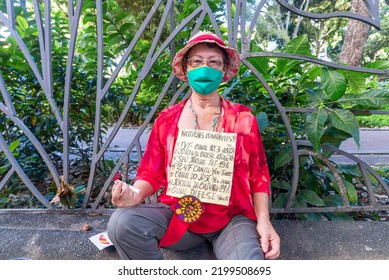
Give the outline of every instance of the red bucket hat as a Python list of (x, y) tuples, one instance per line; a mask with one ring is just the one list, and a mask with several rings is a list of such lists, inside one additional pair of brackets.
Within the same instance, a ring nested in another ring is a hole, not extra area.
[(175, 56), (172, 63), (173, 69), (173, 73), (181, 80), (185, 82), (187, 81), (186, 73), (184, 67), (184, 59), (188, 51), (194, 46), (200, 43), (212, 43), (216, 44), (221, 48), (225, 50), (228, 56), (229, 62), (224, 70), (223, 82), (229, 81), (231, 79), (236, 75), (239, 69), (240, 65), (240, 58), (239, 54), (237, 50), (233, 48), (227, 47), (223, 41), (218, 37), (214, 34), (210, 32), (204, 32), (200, 31), (189, 40), (188, 42)]

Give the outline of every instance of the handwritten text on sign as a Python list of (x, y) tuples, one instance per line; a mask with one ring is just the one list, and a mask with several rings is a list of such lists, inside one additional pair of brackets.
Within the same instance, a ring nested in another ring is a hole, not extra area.
[(187, 129), (180, 129), (175, 148), (171, 167), (169, 173), (169, 184), (167, 194), (176, 197), (181, 197), (185, 195), (191, 195), (195, 196), (203, 202), (218, 204), (223, 205), (228, 205), (231, 190), (235, 151), (237, 135), (234, 133), (225, 133)]

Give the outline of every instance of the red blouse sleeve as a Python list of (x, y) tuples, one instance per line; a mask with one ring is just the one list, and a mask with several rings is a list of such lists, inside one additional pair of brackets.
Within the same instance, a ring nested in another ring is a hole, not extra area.
[(250, 135), (250, 151), (250, 175), (249, 180), (252, 194), (256, 192), (265, 192), (269, 194), (269, 196), (271, 192), (270, 187), (270, 177), (267, 163), (266, 156), (256, 118), (254, 116), (253, 118)]
[(163, 133), (165, 130), (166, 123), (163, 122), (161, 115), (156, 119), (152, 128), (151, 133), (148, 140), (145, 151), (138, 168), (137, 175), (135, 180), (144, 180), (150, 183), (153, 187), (155, 192), (166, 185), (165, 162), (165, 146), (163, 142)]

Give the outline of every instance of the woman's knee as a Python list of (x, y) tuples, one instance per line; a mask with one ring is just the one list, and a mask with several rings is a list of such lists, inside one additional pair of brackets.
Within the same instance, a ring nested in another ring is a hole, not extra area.
[(113, 212), (110, 218), (107, 226), (107, 230), (108, 236), (114, 243), (119, 241), (123, 238), (127, 236), (127, 238), (131, 230), (131, 228), (134, 224), (135, 211), (131, 208), (120, 208)]
[(263, 259), (263, 254), (260, 246), (258, 233), (256, 229), (256, 223), (248, 218), (244, 216), (235, 216), (230, 222), (221, 232), (219, 236), (213, 241), (215, 255), (219, 259), (240, 259), (244, 260), (257, 259)]

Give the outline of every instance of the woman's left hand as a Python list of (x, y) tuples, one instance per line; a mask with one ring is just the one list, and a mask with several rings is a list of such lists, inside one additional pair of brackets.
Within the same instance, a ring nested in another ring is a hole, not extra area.
[(267, 259), (275, 259), (279, 257), (280, 253), (280, 238), (271, 223), (270, 220), (266, 219), (259, 219), (257, 225), (257, 230), (260, 236), (260, 241), (263, 253), (264, 253), (264, 257)]

